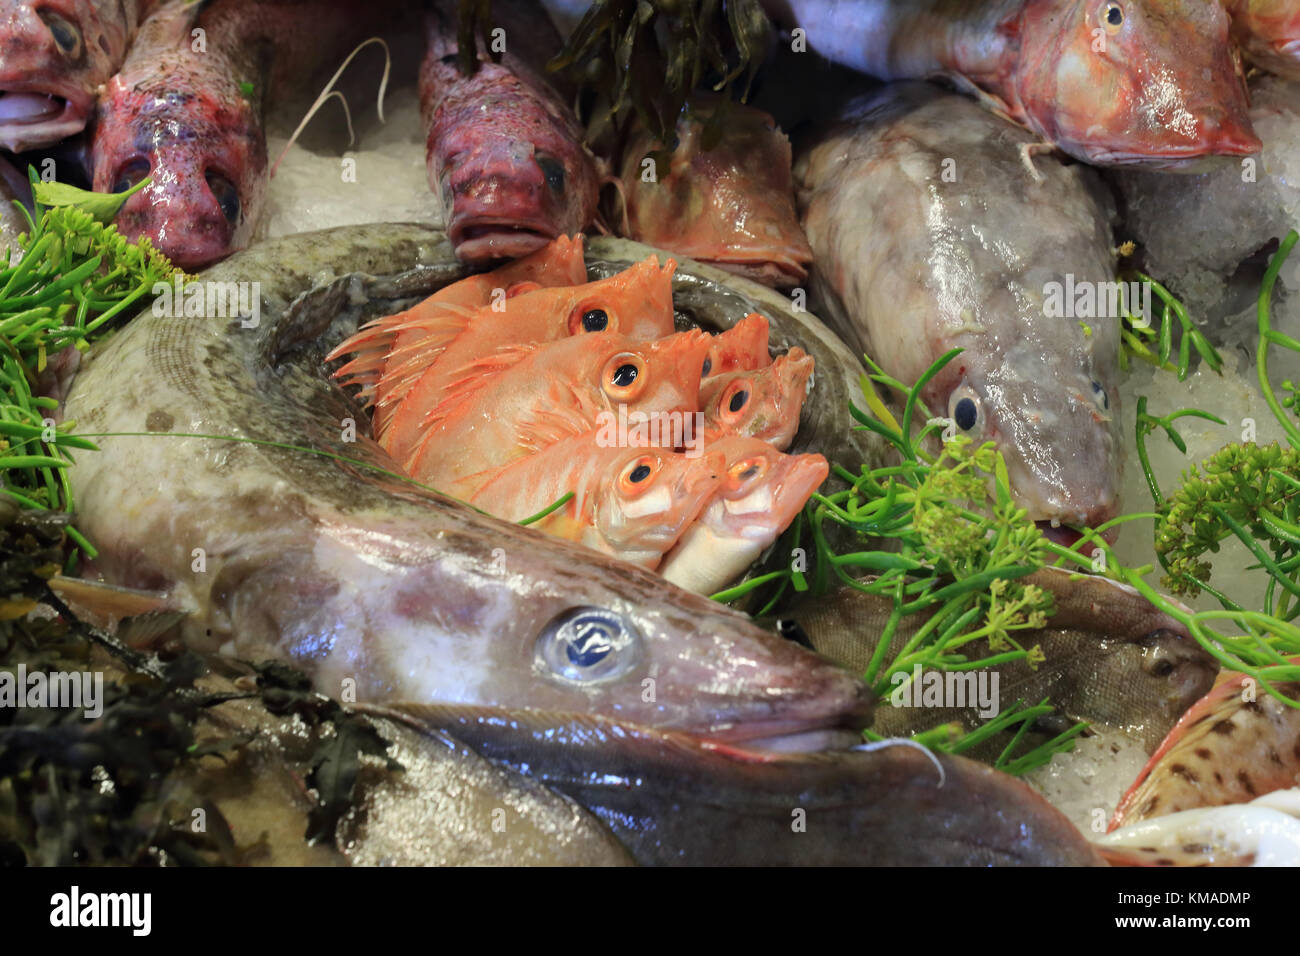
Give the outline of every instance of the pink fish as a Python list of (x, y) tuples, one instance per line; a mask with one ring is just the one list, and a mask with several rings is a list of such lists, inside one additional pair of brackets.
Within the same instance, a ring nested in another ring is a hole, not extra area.
[(1293, 79), (1300, 79), (1300, 4), (1293, 0), (1227, 0), (1227, 7), (1232, 20), (1232, 35), (1250, 60), (1263, 69)]
[(830, 470), (825, 458), (817, 454), (787, 456), (759, 439), (731, 436), (707, 445), (708, 450), (725, 458), (724, 483), (659, 567), (660, 573), (671, 583), (702, 594), (713, 594), (744, 573), (790, 524), (813, 493), (826, 479)]
[(693, 458), (663, 448), (637, 448), (603, 443), (601, 431), (594, 431), (556, 443), (497, 471), (469, 499), (472, 504), (496, 516), (515, 522), (537, 513), (570, 491), (575, 495), (565, 506), (533, 525), (540, 530), (654, 570), (723, 482), (725, 460), (720, 450)]
[(142, 15), (153, 0), (0, 0), (0, 147), (16, 152), (47, 146), (81, 132), (89, 120), (98, 93), (123, 62)]
[[(601, 416), (636, 413), (689, 416), (698, 409), (700, 376), (709, 336), (696, 329), (643, 344), (616, 333), (593, 333), (515, 349), (512, 366), (497, 373), (484, 388), (470, 382), (463, 396), (458, 388), (450, 390), (425, 421), (423, 439), (404, 463), (409, 474), (449, 495), (463, 497), (473, 486), (473, 476), (536, 452), (553, 443), (601, 427)], [(506, 357), (499, 353), (489, 360), (496, 365)]]
[(705, 149), (706, 127), (717, 108), (717, 99), (706, 99), (680, 118), (676, 128), (678, 142), (663, 168), (648, 174), (647, 155), (663, 148), (653, 135), (643, 130), (631, 138), (624, 150), (621, 180), (626, 216), (626, 234), (631, 238), (699, 260), (777, 288), (795, 287), (805, 280), (813, 256), (796, 217), (791, 170), (791, 144), (768, 114), (749, 106), (726, 104), (719, 143)]
[(427, 16), (428, 50), (420, 74), (421, 112), (427, 134), (427, 161), (430, 186), (442, 202), (444, 226), (459, 258), (472, 264), (525, 255), (559, 235), (584, 230), (595, 221), (601, 173), (591, 152), (583, 145), (581, 126), (545, 74), (544, 64), (560, 47), (560, 38), (541, 7), (513, 0), (496, 0), (493, 15), (510, 30), (499, 64), (481, 54), (476, 72), (466, 77), (459, 71), (455, 13), (446, 2), (431, 5)]
[[(376, 437), (396, 460), (404, 460), (424, 436), (426, 420), (447, 394), (454, 393), (464, 402), (475, 389), (488, 386), (495, 376), (519, 360), (519, 347), (537, 345), (569, 336), (598, 332), (615, 332), (637, 342), (669, 336), (674, 329), (671, 276), (677, 264), (671, 259), (662, 269), (654, 256), (606, 279), (575, 286), (535, 289), (478, 309), (469, 317), (460, 333), (443, 348), (431, 347), (429, 337), (409, 348), (409, 356), (385, 376), (403, 380), (408, 374), (419, 374)], [(400, 357), (395, 353), (390, 358), (390, 367)]]
[(798, 428), (800, 415), (815, 361), (800, 348), (794, 347), (786, 354), (778, 357), (768, 366), (752, 371), (737, 371), (710, 377), (701, 388), (701, 406), (705, 415), (706, 440), (711, 442), (725, 433), (761, 439), (781, 451), (789, 447)]
[(1262, 146), (1249, 123), (1244, 78), (1229, 38), (1229, 19), (1219, 0), (866, 0), (766, 0), (781, 20), (805, 30), (809, 46), (829, 59), (885, 79), (925, 78), (940, 74), (977, 93), (983, 103), (1072, 156), (1095, 165), (1141, 164), (1153, 168), (1173, 168), (1210, 155), (1241, 156), (1258, 152)]

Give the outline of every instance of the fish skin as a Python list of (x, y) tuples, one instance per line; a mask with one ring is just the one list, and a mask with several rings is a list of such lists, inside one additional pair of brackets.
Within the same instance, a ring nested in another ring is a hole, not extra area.
[[(43, 119), (32, 118), (25, 122), (0, 121), (0, 148), (18, 152), (48, 146), (81, 132), (90, 119), (98, 92), (121, 65), (141, 19), (155, 0), (0, 0), (0, 107), (8, 93), (54, 96), (56, 109)], [(72, 46), (67, 49), (55, 37), (55, 29)]]
[[(972, 90), (990, 108), (1077, 159), (1098, 166), (1136, 165), (1177, 171), (1213, 156), (1239, 156), (1257, 153), (1261, 146), (1246, 115), (1247, 99), (1240, 62), (1229, 39), (1229, 20), (1220, 0), (1132, 0), (1120, 6), (1126, 19), (1116, 32), (1098, 19), (1107, 8), (1088, 0), (765, 0), (781, 21), (806, 29), (810, 47), (833, 61), (887, 80), (922, 79), (941, 74)], [(1104, 39), (1104, 50), (1093, 50)]]
[(728, 329), (715, 335), (711, 343), (706, 364), (708, 368), (702, 386), (708, 385), (710, 377), (730, 372), (759, 369), (771, 364), (772, 358), (768, 349), (769, 328), (767, 318), (757, 313), (752, 313)]
[[(649, 342), (639, 342), (616, 333), (595, 333), (499, 352), (483, 360), (501, 371), (480, 388), (467, 387), (464, 394), (449, 391), (422, 422), (423, 435), (414, 450), (402, 460), (405, 472), (451, 496), (463, 498), (472, 485), (472, 476), (535, 452), (558, 440), (599, 427), (602, 413), (617, 415), (620, 410), (686, 416), (698, 409), (700, 377), (709, 337), (697, 329)], [(635, 379), (623, 388), (611, 379), (625, 363), (640, 367)]]
[[(355, 681), (356, 699), (457, 702), (481, 706), (598, 712), (644, 724), (678, 728), (718, 739), (748, 739), (860, 723), (869, 716), (869, 694), (857, 679), (794, 644), (764, 632), (742, 614), (670, 586), (652, 573), (495, 518), (366, 468), (279, 447), (160, 435), (167, 433), (238, 436), (278, 444), (289, 442), (395, 472), (398, 465), (362, 434), (350, 442), (342, 423), (363, 413), (323, 372), (322, 357), (363, 321), (400, 309), (466, 274), (441, 232), (409, 223), (338, 228), (262, 243), (205, 273), (206, 281), (259, 281), (262, 307), (258, 327), (245, 329), (236, 319), (159, 318), (147, 310), (87, 356), (65, 407), (84, 432), (137, 431), (145, 436), (105, 438), (70, 471), (82, 529), (101, 550), (94, 569), (110, 584), (165, 592), (190, 613), (180, 634), (197, 651), (224, 650), (244, 659), (284, 659), (303, 669), (322, 693), (339, 696), (345, 677)], [(629, 671), (595, 684), (571, 682), (535, 661), (539, 635), (553, 642), (556, 617), (587, 606), (606, 609), (640, 634)], [(642, 681), (656, 667), (654, 701), (643, 700)]]
[(763, 440), (731, 435), (706, 446), (724, 457), (725, 481), (667, 556), (658, 570), (668, 582), (703, 595), (713, 594), (744, 573), (787, 528), (815, 490), (826, 480), (830, 468), (825, 458), (816, 454), (793, 456), (784, 454)]
[(499, 366), (491, 361), (494, 354), (510, 352), (511, 347), (538, 345), (585, 333), (581, 318), (586, 311), (596, 309), (606, 312), (607, 324), (603, 330), (640, 342), (670, 336), (674, 331), (671, 280), (674, 261), (663, 268), (653, 256), (613, 277), (573, 286), (535, 289), (477, 309), (457, 336), (438, 351), (427, 348), (428, 338), (421, 341), (417, 357), (427, 368), (405, 394), (389, 420), (375, 432), (380, 444), (398, 461), (406, 460), (423, 438), (429, 416), (453, 387), (463, 398), (472, 378), (480, 389), (489, 387), (516, 359), (507, 353)]
[[(1089, 320), (1087, 335), (1076, 319), (1046, 317), (1047, 282), (1111, 282), (1114, 278), (1110, 197), (1089, 169), (1040, 156), (1035, 162), (1045, 181), (1036, 184), (1015, 155), (1028, 136), (965, 99), (924, 84), (904, 84), (848, 104), (841, 123), (822, 133), (795, 165), (805, 229), (818, 259), (813, 285), (832, 327), (901, 382), (916, 382), (932, 362), (954, 346), (966, 349), (923, 389), (922, 398), (932, 413), (955, 419), (955, 405), (965, 397), (977, 403), (979, 417), (967, 435), (977, 442), (993, 440), (1006, 460), (1013, 495), (1033, 520), (1094, 527), (1118, 514), (1121, 481), (1118, 427), (1118, 320)], [(956, 182), (942, 182), (944, 168), (956, 169)]]
[[(1300, 710), (1284, 705), (1258, 687), (1253, 701), (1243, 700), (1245, 675), (1237, 674), (1222, 682), (1190, 707), (1168, 734), (1119, 803), (1108, 829), (1112, 830), (1157, 817), (1203, 807), (1243, 803), (1268, 792), (1300, 786)], [(1300, 682), (1278, 682), (1278, 690), (1293, 699), (1300, 698)]]
[[(465, 708), (364, 706), (365, 710), (430, 731), (446, 732), (488, 758), (528, 771), (535, 779), (568, 796), (604, 822), (641, 865), (873, 865), (877, 866), (1100, 865), (1100, 856), (1071, 823), (1026, 784), (965, 758), (945, 755), (929, 756), (912, 746), (892, 746), (868, 752), (769, 754), (705, 743), (684, 734), (658, 732), (607, 719), (557, 714), (521, 714), (507, 726), (493, 716)], [(806, 811), (806, 832), (791, 826), (797, 808)], [(943, 786), (934, 759), (943, 767)]]
[[(1084, 576), (1074, 580), (1065, 572), (1047, 567), (1021, 580), (1051, 592), (1056, 610), (1045, 629), (1016, 636), (1023, 647), (1041, 646), (1046, 659), (1033, 670), (1020, 663), (999, 666), (999, 694), (1003, 707), (1020, 698), (1033, 705), (1046, 696), (1070, 721), (1086, 721), (1122, 732), (1152, 752), (1185, 710), (1212, 686), (1218, 666), (1178, 622), (1157, 610), (1129, 588), (1103, 578)], [(892, 601), (843, 587), (824, 596), (809, 600), (781, 616), (798, 622), (815, 650), (854, 673), (865, 674), (881, 631), (892, 609)], [(895, 708), (883, 702), (876, 709), (873, 730), (886, 736), (907, 735), (957, 720), (969, 731), (983, 724), (975, 708)], [(919, 627), (923, 620), (904, 618), (891, 646), (897, 652)], [(973, 656), (989, 656), (986, 644), (969, 646)]]
[(377, 434), (386, 430), (399, 402), (423, 373), (428, 355), (436, 355), (463, 330), (472, 311), (490, 304), (498, 294), (507, 298), (535, 285), (545, 288), (580, 285), (587, 280), (583, 251), (584, 237), (580, 234), (573, 237), (561, 236), (526, 257), (507, 263), (490, 272), (469, 276), (443, 289), (409, 309), (372, 321), (333, 350), (326, 358), (331, 362), (353, 352), (357, 356), (334, 373), (341, 385), (361, 385), (359, 397), (375, 407), (374, 420)]
[(545, 61), (560, 50), (561, 40), (541, 7), (522, 0), (496, 0), (493, 15), (506, 31), (506, 50), (497, 64), (481, 53), (473, 76), (463, 77), (455, 60), (458, 53), (455, 12), (450, 3), (440, 0), (428, 6), (426, 23), (429, 48), (420, 70), (421, 113), (427, 137), (428, 183), (443, 206), (443, 222), (462, 261), (478, 264), (527, 254), (558, 235), (583, 231), (596, 221), (602, 169), (584, 144), (581, 126), (545, 72)]
[[(1110, 832), (1095, 841), (1098, 851), (1112, 866), (1300, 866), (1300, 794), (1300, 790), (1274, 792), (1243, 806), (1218, 806), (1188, 810), (1146, 820)], [(1277, 799), (1285, 793), (1285, 801)]]
[[(694, 458), (672, 452), (672, 448), (622, 447), (602, 444), (600, 430), (556, 443), (491, 474), (468, 499), (471, 504), (508, 521), (518, 521), (537, 513), (571, 491), (575, 496), (567, 505), (533, 525), (540, 530), (653, 570), (684, 533), (722, 484), (727, 460), (718, 449)], [(642, 466), (652, 469), (643, 481), (633, 484), (629, 476)]]
[[(119, 191), (151, 174), (152, 183), (126, 201), (115, 220), (121, 232), (132, 240), (143, 235), (180, 267), (194, 272), (247, 245), (263, 207), (268, 177), (264, 117), (265, 104), (289, 82), (309, 84), (323, 67), (334, 68), (365, 33), (365, 24), (383, 8), (353, 0), (213, 0), (207, 3), (163, 0), (142, 26), (120, 71), (109, 81), (97, 107), (91, 150), (92, 186), (98, 192)], [(205, 30), (205, 51), (194, 50), (193, 29)], [(240, 84), (253, 84), (253, 94), (245, 96)]]
[[(801, 410), (807, 395), (807, 384), (813, 373), (814, 359), (796, 346), (766, 366), (750, 371), (735, 371), (712, 376), (700, 388), (700, 402), (704, 415), (706, 441), (712, 441), (729, 434), (757, 438), (770, 444), (779, 451), (788, 450), (798, 427)], [(733, 410), (731, 405), (738, 401), (741, 405)]]
[(0, 156), (0, 260), (4, 259), (6, 249), (11, 253), (15, 262), (20, 251), (18, 240), (20, 234), (29, 231), (26, 220), (14, 205), (15, 199), (30, 209), (32, 201), (30, 183), (6, 158)]
[(1232, 36), (1252, 63), (1267, 71), (1292, 79), (1300, 79), (1300, 6), (1292, 0), (1227, 0), (1227, 7), (1232, 20)]
[(728, 104), (720, 141), (707, 151), (702, 144), (705, 127), (716, 110), (718, 97), (703, 97), (676, 125), (677, 145), (668, 158), (668, 169), (648, 182), (643, 179), (643, 159), (665, 147), (645, 128), (635, 130), (624, 149), (621, 180), (628, 238), (679, 253), (776, 288), (787, 289), (803, 284), (813, 257), (794, 211), (791, 144), (770, 115), (743, 104)]

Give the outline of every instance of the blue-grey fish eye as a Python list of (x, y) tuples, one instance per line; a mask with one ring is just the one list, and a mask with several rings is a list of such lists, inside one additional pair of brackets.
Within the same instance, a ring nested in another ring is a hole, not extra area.
[(1109, 404), (1108, 397), (1104, 387), (1094, 379), (1091, 383), (1094, 396), (1100, 406), (1104, 410), (1108, 410)]
[(964, 431), (969, 431), (974, 427), (978, 419), (978, 409), (973, 399), (964, 397), (957, 402), (954, 409), (954, 420), (957, 426)]
[(623, 675), (635, 665), (639, 657), (641, 638), (635, 627), (620, 614), (606, 608), (583, 606), (565, 611), (553, 619), (542, 629), (537, 642), (536, 657), (538, 665), (555, 676), (570, 682), (586, 684), (609, 680)]

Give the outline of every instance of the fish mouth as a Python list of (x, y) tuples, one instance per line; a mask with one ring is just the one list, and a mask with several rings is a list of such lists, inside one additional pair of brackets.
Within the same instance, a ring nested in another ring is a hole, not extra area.
[(826, 750), (846, 750), (863, 743), (862, 730), (869, 725), (871, 711), (867, 708), (850, 712), (828, 720), (810, 723), (789, 721), (747, 722), (734, 728), (734, 732), (723, 729), (699, 735), (705, 746), (715, 749), (739, 748), (748, 751), (771, 753), (807, 753)]
[(506, 258), (515, 259), (531, 254), (557, 238), (558, 232), (545, 222), (477, 217), (468, 221), (456, 221), (448, 231), (448, 236), (456, 252), (457, 257), (466, 262), (484, 262)]
[(69, 92), (17, 83), (0, 84), (0, 147), (16, 152), (47, 146), (80, 132), (84, 129), (88, 116), (88, 107), (79, 97), (75, 98)]
[[(1045, 519), (1036, 521), (1036, 525), (1045, 538), (1065, 548), (1073, 548), (1079, 542), (1083, 540), (1082, 532), (1059, 521)], [(1100, 533), (1103, 540), (1109, 545), (1113, 545), (1117, 539), (1120, 530), (1116, 527), (1111, 527)]]
[(791, 288), (799, 285), (806, 280), (808, 272), (806, 267), (791, 259), (756, 258), (752, 259), (734, 259), (704, 258), (699, 260), (704, 263), (762, 284), (779, 288)]
[(1256, 155), (1262, 150), (1263, 144), (1254, 133), (1245, 128), (1233, 134), (1211, 140), (1212, 145), (1203, 144), (1176, 146), (1144, 152), (1100, 149), (1088, 150), (1089, 162), (1103, 166), (1138, 166), (1191, 173), (1201, 172), (1233, 157)]

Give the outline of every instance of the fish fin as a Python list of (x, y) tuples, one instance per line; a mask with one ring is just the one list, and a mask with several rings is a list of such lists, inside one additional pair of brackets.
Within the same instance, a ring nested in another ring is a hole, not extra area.
[(591, 432), (598, 427), (597, 415), (604, 410), (597, 407), (577, 391), (564, 385), (558, 384), (552, 390), (543, 407), (537, 408), (520, 420), (517, 432), (518, 445), (530, 454), (534, 454), (557, 442)]
[(946, 72), (942, 75), (950, 80), (958, 90), (973, 97), (987, 110), (997, 116), (1019, 127), (1029, 128), (1028, 117), (1024, 110), (1015, 106), (977, 85), (973, 80), (958, 72)]
[(55, 575), (47, 581), (52, 592), (83, 619), (97, 626), (108, 626), (126, 618), (164, 611), (176, 611), (176, 605), (164, 593), (122, 587), (92, 580)]
[[(469, 363), (458, 371), (458, 377), (450, 382), (444, 390), (438, 401), (425, 416), (420, 425), (420, 431), (431, 430), (455, 414), (464, 407), (493, 379), (519, 364), (539, 350), (539, 344), (505, 346)], [(415, 400), (415, 392), (420, 387), (418, 382), (408, 394), (407, 400)]]

